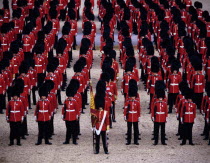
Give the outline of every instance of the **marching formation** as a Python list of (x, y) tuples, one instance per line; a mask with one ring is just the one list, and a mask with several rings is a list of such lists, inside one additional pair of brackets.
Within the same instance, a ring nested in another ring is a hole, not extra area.
[[(81, 0), (12, 0), (11, 9), (8, 0), (3, 0), (3, 7), (0, 11), (0, 111), (3, 115), (6, 108), (6, 119), (10, 126), (10, 141), (9, 146), (14, 145), (14, 140), (17, 139), (17, 145), (21, 145), (21, 139), (25, 139), (29, 135), (28, 131), (27, 120), (28, 109), (32, 109), (32, 105), (36, 105), (34, 112), (34, 118), (38, 125), (38, 139), (35, 145), (41, 145), (44, 138), (45, 144), (52, 145), (50, 141), (54, 134), (54, 117), (60, 105), (62, 105), (62, 118), (66, 126), (66, 134), (63, 144), (69, 144), (71, 139), (74, 145), (78, 144), (80, 132), (80, 120), (88, 104), (88, 97), (90, 97), (90, 108), (93, 137), (94, 153), (98, 154), (100, 150), (100, 137), (102, 137), (104, 152), (108, 155), (108, 131), (115, 126), (116, 118), (116, 103), (118, 96), (118, 84), (121, 84), (121, 92), (124, 97), (124, 105), (121, 117), (127, 122), (126, 145), (130, 145), (132, 138), (132, 125), (134, 132), (134, 144), (139, 146), (140, 134), (139, 123), (141, 123), (141, 109), (147, 109), (151, 115), (151, 119), (154, 123), (154, 145), (158, 145), (159, 135), (161, 129), (161, 143), (167, 146), (165, 128), (168, 119), (168, 115), (174, 112), (179, 124), (177, 136), (182, 141), (180, 145), (185, 145), (188, 139), (190, 145), (194, 145), (193, 140), (193, 125), (197, 114), (202, 114), (205, 121), (203, 133), (204, 139), (210, 141), (210, 64), (210, 12), (202, 10), (202, 3), (196, 1), (193, 6), (191, 0), (97, 0), (98, 14), (98, 19), (100, 23), (100, 44), (99, 49), (101, 53), (101, 74), (99, 74), (94, 96), (91, 80), (91, 70), (94, 59), (93, 54), (96, 48), (95, 39), (97, 30), (94, 12), (95, 0), (85, 0), (80, 18)], [(80, 42), (79, 56), (75, 64), (71, 65), (74, 51), (77, 45), (76, 40), (78, 29), (78, 22), (81, 18), (82, 24), (82, 38)], [(142, 81), (145, 90), (150, 97), (148, 108), (141, 108), (140, 100), (141, 96), (139, 88)], [(119, 42), (119, 63), (117, 57), (116, 42)], [(62, 102), (61, 91), (66, 91), (66, 99)], [(73, 67), (74, 74), (67, 74), (67, 68)], [(137, 35), (137, 45), (133, 45), (133, 35)], [(121, 67), (123, 71), (123, 76), (118, 75)], [(37, 90), (40, 98), (35, 97)], [(67, 85), (67, 77), (70, 77), (70, 81)], [(87, 95), (90, 90), (90, 96)]]

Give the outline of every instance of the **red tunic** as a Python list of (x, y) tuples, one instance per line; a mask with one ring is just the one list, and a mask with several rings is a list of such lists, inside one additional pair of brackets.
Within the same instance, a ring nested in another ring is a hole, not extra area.
[(157, 99), (154, 104), (154, 105), (151, 110), (151, 117), (154, 118), (154, 122), (166, 122), (166, 118), (168, 117), (168, 110), (166, 101), (163, 99), (162, 100), (158, 99)]
[(22, 119), (24, 115), (24, 109), (22, 101), (19, 100), (21, 99), (14, 100), (13, 98), (12, 100), (8, 102), (8, 105), (6, 111), (6, 115), (9, 122), (20, 122)]
[(34, 115), (37, 119), (37, 121), (43, 121), (45, 122), (50, 120), (51, 118), (51, 109), (52, 111), (51, 106), (52, 108), (50, 101), (47, 99), (43, 100), (41, 99), (37, 102), (36, 109)]

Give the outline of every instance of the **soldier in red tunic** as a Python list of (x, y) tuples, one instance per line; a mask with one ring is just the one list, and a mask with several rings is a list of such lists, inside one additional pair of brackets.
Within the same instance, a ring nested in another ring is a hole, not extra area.
[(129, 83), (129, 87), (128, 96), (125, 102), (124, 111), (124, 119), (127, 123), (128, 130), (127, 135), (128, 135), (127, 140), (127, 141), (126, 145), (130, 145), (131, 141), (132, 126), (133, 124), (134, 132), (134, 144), (139, 145), (138, 140), (139, 135), (139, 131), (138, 122), (140, 122), (140, 101), (138, 93), (138, 89), (137, 82), (134, 81), (136, 80), (131, 79)]
[(193, 91), (192, 89), (188, 89), (185, 97), (187, 100), (184, 104), (181, 109), (180, 118), (181, 122), (183, 125), (183, 139), (181, 144), (179, 145), (185, 145), (186, 143), (186, 141), (188, 138), (190, 146), (191, 145), (194, 145), (192, 139), (192, 130), (195, 118), (196, 118), (196, 105), (197, 104), (193, 103), (192, 99)]
[(23, 121), (24, 117), (24, 109), (22, 101), (21, 102), (19, 98), (20, 94), (17, 89), (13, 89), (12, 94), (12, 98), (8, 103), (8, 105), (6, 111), (6, 119), (9, 124), (10, 122), (10, 142), (9, 146), (14, 145), (14, 139), (17, 139), (17, 145), (21, 146), (20, 137), (21, 131), (21, 122)]
[(157, 145), (158, 143), (159, 131), (159, 127), (161, 127), (161, 143), (164, 145), (168, 145), (165, 142), (165, 125), (167, 121), (168, 115), (168, 110), (166, 100), (164, 99), (165, 97), (165, 91), (163, 90), (159, 90), (156, 92), (156, 96), (157, 100), (154, 103), (151, 112), (151, 116), (152, 120), (154, 123), (154, 141), (155, 139), (154, 145)]
[(179, 71), (179, 65), (176, 61), (174, 64), (172, 62), (171, 69), (171, 73), (168, 77), (167, 85), (168, 91), (168, 101), (169, 109), (169, 113), (172, 113), (172, 110), (173, 106), (175, 103), (177, 96), (179, 93), (179, 83), (181, 82), (182, 76), (178, 73)]
[(193, 103), (194, 102), (196, 105), (198, 110), (199, 109), (200, 111), (201, 105), (201, 104), (203, 96), (205, 85), (205, 78), (202, 71), (202, 63), (201, 59), (197, 58), (199, 57), (194, 57), (196, 58), (193, 58), (191, 63), (192, 63), (193, 66), (195, 71), (190, 82), (191, 82), (191, 88), (193, 89), (194, 93)]
[(78, 132), (77, 131), (77, 122), (79, 118), (80, 112), (79, 104), (78, 103), (74, 97), (76, 95), (77, 91), (77, 90), (70, 85), (69, 85), (66, 90), (67, 99), (65, 100), (63, 109), (62, 110), (62, 119), (65, 121), (67, 130), (66, 133), (66, 139), (64, 143), (62, 144), (69, 144), (69, 140), (71, 137), (72, 135), (73, 140), (73, 144), (77, 145), (77, 140), (76, 142)]
[(3, 74), (2, 75), (2, 70), (3, 68), (1, 64), (0, 69), (0, 114), (1, 114), (5, 113), (3, 111), (4, 108), (5, 110), (4, 106), (4, 102), (5, 100), (4, 95), (6, 91), (6, 85)]
[(39, 92), (40, 99), (37, 103), (34, 115), (35, 117), (36, 122), (38, 122), (38, 127), (39, 131), (38, 136), (38, 140), (36, 144), (34, 145), (38, 145), (42, 144), (42, 140), (44, 137), (45, 141), (45, 144), (51, 145), (53, 143), (49, 142), (49, 122), (51, 118), (51, 106), (52, 108), (50, 101), (47, 99), (48, 95), (48, 88), (44, 87), (40, 87)]
[(100, 145), (100, 135), (102, 138), (103, 146), (105, 154), (110, 154), (108, 153), (107, 138), (107, 133), (106, 133), (109, 129), (109, 115), (107, 110), (106, 109), (105, 96), (106, 86), (105, 82), (101, 82), (97, 84), (95, 99), (95, 108), (97, 109), (96, 118), (95, 124), (93, 126), (96, 132), (96, 139), (95, 154), (97, 154), (99, 153)]

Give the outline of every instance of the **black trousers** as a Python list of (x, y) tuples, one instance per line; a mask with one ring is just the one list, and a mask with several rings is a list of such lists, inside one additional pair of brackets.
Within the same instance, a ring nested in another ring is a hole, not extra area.
[(82, 100), (82, 114), (84, 112), (83, 109), (85, 109), (85, 97), (84, 93), (81, 92)]
[(199, 109), (200, 110), (203, 96), (203, 93), (194, 93), (194, 95), (193, 102), (197, 105), (197, 109)]
[(45, 139), (45, 143), (48, 143), (49, 141), (49, 121), (39, 121), (38, 124), (38, 131), (39, 129), (38, 138), (38, 143), (41, 143), (43, 138)]
[(71, 137), (72, 135), (73, 139), (73, 143), (76, 143), (77, 133), (77, 123), (76, 125), (77, 121), (76, 120), (74, 121), (65, 121), (66, 125), (66, 130), (67, 128), (66, 133), (66, 142), (69, 142), (69, 140)]
[(193, 123), (184, 123), (183, 126), (183, 139), (182, 143), (184, 143), (185, 145), (187, 138), (189, 141), (189, 143), (192, 143), (192, 133)]
[(32, 89), (32, 93), (33, 105), (36, 105), (36, 86), (33, 86)]
[(17, 143), (20, 143), (20, 139), (21, 127), (21, 122), (10, 122), (10, 142), (13, 143), (14, 143), (14, 139), (17, 139)]
[(169, 93), (168, 96), (168, 102), (169, 108), (169, 112), (172, 112), (173, 105), (175, 104), (178, 93)]
[(165, 143), (165, 122), (154, 122), (154, 135), (155, 143), (158, 143), (159, 135), (159, 129), (161, 126), (161, 143)]
[(21, 132), (20, 136), (23, 137), (28, 134), (27, 121), (27, 117), (25, 116), (22, 123), (21, 124)]
[(45, 73), (39, 73), (37, 74), (37, 78), (38, 82), (37, 80), (38, 84), (37, 82), (38, 85), (38, 89), (43, 83), (46, 75)]
[(154, 94), (150, 93), (150, 100), (149, 107), (151, 113), (151, 105), (153, 97)]
[(179, 120), (178, 130), (178, 134), (179, 134), (181, 139), (183, 139), (183, 133), (184, 135), (183, 130), (184, 132), (183, 127), (183, 123), (182, 125), (180, 118)]
[(134, 143), (137, 143), (138, 142), (139, 130), (138, 126), (138, 122), (127, 122), (128, 131), (128, 135), (127, 139), (128, 143), (131, 143), (132, 133), (132, 126), (133, 124), (134, 134)]
[(205, 119), (205, 121), (203, 133), (206, 138), (209, 137), (209, 125)]
[(28, 99), (29, 109), (31, 109), (31, 101), (30, 94), (28, 94)]
[(80, 133), (81, 135), (80, 130), (80, 116), (76, 122), (77, 135), (77, 137)]
[(4, 104), (5, 98), (4, 100), (4, 95), (2, 94), (0, 94), (0, 113), (4, 112), (3, 111), (4, 108), (5, 110)]
[(100, 148), (100, 136), (102, 137), (103, 146), (104, 150), (104, 152), (108, 152), (107, 139), (106, 131), (101, 131), (100, 135), (99, 135), (96, 134), (96, 152), (99, 152)]
[(49, 138), (50, 136), (51, 138), (54, 133), (54, 112), (49, 122)]
[(61, 93), (60, 89), (58, 90), (57, 91), (57, 97), (59, 105), (63, 104), (62, 103), (61, 97)]
[(115, 119), (115, 100), (114, 102), (113, 100), (111, 110), (112, 114), (112, 118), (111, 116), (113, 122)]

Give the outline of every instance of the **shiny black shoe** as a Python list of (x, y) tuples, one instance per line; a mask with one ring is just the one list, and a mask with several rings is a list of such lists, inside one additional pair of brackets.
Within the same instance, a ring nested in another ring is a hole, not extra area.
[(51, 142), (47, 142), (44, 144), (51, 145), (53, 144)]
[(158, 143), (156, 142), (152, 145), (156, 146)]
[(186, 143), (182, 143), (179, 145), (186, 145)]
[(195, 144), (191, 142), (191, 143), (188, 144), (194, 146)]
[(116, 122), (116, 120), (113, 120), (113, 122)]
[(203, 133), (199, 135), (204, 136), (206, 135)]
[(14, 142), (9, 142), (11, 143), (7, 145), (10, 146), (14, 145)]
[(162, 143), (162, 145), (168, 145), (166, 143)]
[(137, 142), (133, 144), (138, 145), (140, 144)]
[(202, 140), (208, 140), (208, 137), (206, 137)]
[(26, 140), (26, 139), (27, 138), (23, 136), (23, 137), (20, 138)]
[(107, 151), (105, 151), (105, 154), (109, 154), (109, 152)]
[(34, 144), (36, 145), (41, 145), (42, 143), (41, 142), (37, 142), (37, 143)]
[(179, 136), (181, 134), (177, 133), (176, 136)]
[(62, 143), (64, 144), (68, 144), (70, 143), (66, 141), (64, 142)]
[(155, 140), (153, 137), (151, 140)]
[(99, 154), (99, 151), (97, 151), (93, 154)]
[(179, 139), (178, 137), (178, 140), (182, 140), (181, 136)]
[(130, 145), (132, 143), (127, 142), (126, 145)]
[(17, 143), (18, 147), (19, 146), (23, 145), (21, 143)]
[(72, 143), (75, 145), (78, 145), (78, 143), (76, 142)]

